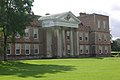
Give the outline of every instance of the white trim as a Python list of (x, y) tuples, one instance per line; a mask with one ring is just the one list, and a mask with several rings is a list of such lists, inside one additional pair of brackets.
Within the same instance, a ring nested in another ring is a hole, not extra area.
[[(25, 55), (29, 55), (30, 53), (30, 44), (25, 44)], [(29, 50), (29, 54), (26, 53), (26, 50)]]
[[(34, 44), (34, 54), (39, 54), (39, 48), (39, 44)], [(35, 49), (37, 49), (38, 51), (38, 53), (35, 53)]]
[[(15, 53), (16, 55), (20, 55), (21, 53), (21, 44), (15, 44)], [(18, 54), (16, 54), (16, 50), (17, 48), (20, 49), (20, 53)]]

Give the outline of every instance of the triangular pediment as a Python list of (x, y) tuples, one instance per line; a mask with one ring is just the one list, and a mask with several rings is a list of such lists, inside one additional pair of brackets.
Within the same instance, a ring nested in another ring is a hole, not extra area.
[(73, 13), (69, 11), (70, 12), (65, 13), (65, 14), (58, 17), (57, 20), (59, 20), (67, 22), (75, 22), (80, 23), (80, 21)]

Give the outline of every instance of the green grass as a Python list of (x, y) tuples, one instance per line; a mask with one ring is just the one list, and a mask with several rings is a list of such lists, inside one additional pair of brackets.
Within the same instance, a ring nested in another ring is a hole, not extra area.
[(0, 80), (120, 80), (120, 59), (119, 57), (117, 58), (85, 58), (79, 59), (81, 58), (71, 59), (56, 59), (32, 60), (14, 61), (4, 62), (0, 62)]

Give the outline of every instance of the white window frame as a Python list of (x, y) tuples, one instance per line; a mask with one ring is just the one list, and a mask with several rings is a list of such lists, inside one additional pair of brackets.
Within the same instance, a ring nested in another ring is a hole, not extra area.
[[(20, 55), (21, 53), (21, 44), (15, 44), (15, 53), (16, 55)], [(16, 54), (16, 50), (19, 49), (19, 54)]]
[(105, 46), (105, 54), (109, 53), (108, 52), (108, 48), (109, 47)]
[[(7, 51), (7, 55), (9, 55), (11, 54), (11, 44), (8, 44)], [(10, 53), (8, 54), (8, 49)]]
[[(85, 39), (87, 42), (89, 37), (88, 34), (88, 33), (85, 33)], [(87, 37), (87, 40), (86, 39)]]
[[(25, 39), (29, 39), (30, 37), (30, 30), (31, 29), (27, 28), (25, 30)], [(26, 37), (26, 35), (27, 35), (27, 36)]]
[(20, 38), (20, 35), (17, 31), (15, 34), (15, 38)]
[[(34, 54), (39, 54), (39, 44), (34, 44)], [(35, 53), (36, 48), (38, 51), (38, 53)]]
[[(33, 35), (34, 39), (38, 39), (38, 28), (36, 28), (32, 30), (34, 30), (34, 31)], [(34, 36), (37, 35), (37, 37)]]
[(102, 41), (102, 35), (100, 34), (98, 34), (98, 41)]
[(102, 21), (98, 20), (98, 29), (102, 28), (101, 27), (101, 22)]
[[(29, 55), (30, 53), (30, 44), (25, 44), (25, 55)], [(29, 54), (26, 53), (26, 50), (29, 50)]]
[[(102, 46), (99, 46), (99, 54), (102, 54), (103, 50), (102, 52)], [(101, 53), (100, 51), (101, 49)]]
[[(80, 45), (80, 52), (79, 50), (80, 54), (82, 54), (84, 53), (84, 46), (82, 45)], [(82, 51), (82, 52), (81, 53), (81, 51)]]
[(108, 28), (107, 27), (107, 20), (106, 22), (104, 19), (103, 24), (104, 29)]
[[(85, 48), (85, 53), (87, 54), (89, 54), (89, 45), (86, 45)], [(88, 52), (86, 53), (86, 49)]]
[[(79, 40), (81, 41), (83, 41), (83, 33), (81, 32), (79, 32)], [(81, 40), (80, 39), (81, 37)]]

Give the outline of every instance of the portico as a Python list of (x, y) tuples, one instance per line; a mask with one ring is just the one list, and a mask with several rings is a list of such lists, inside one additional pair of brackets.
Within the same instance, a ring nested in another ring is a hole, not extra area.
[(77, 31), (78, 25), (80, 22), (81, 21), (77, 18), (76, 17), (73, 13), (69, 12), (66, 12), (64, 13), (52, 15), (47, 15), (39, 18), (39, 20), (41, 23), (42, 29), (45, 29), (46, 31), (46, 45), (42, 45), (45, 46), (46, 46), (46, 57), (72, 57), (77, 55), (79, 50), (77, 49), (79, 49), (78, 46), (79, 46), (78, 41), (78, 33)]

